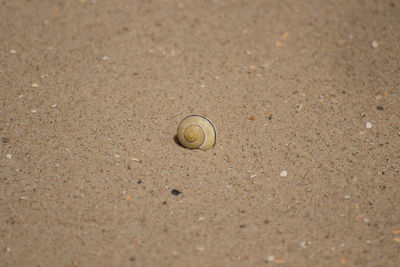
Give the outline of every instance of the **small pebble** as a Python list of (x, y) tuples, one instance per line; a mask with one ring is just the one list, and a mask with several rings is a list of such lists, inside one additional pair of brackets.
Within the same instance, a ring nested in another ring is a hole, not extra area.
[(284, 170), (280, 172), (280, 176), (282, 177), (286, 177), (288, 174), (289, 173), (285, 170)]
[(52, 104), (51, 106), (52, 108), (56, 108), (58, 106), (56, 104)]
[(372, 41), (371, 45), (373, 48), (377, 48), (378, 46), (378, 45), (377, 41), (373, 40), (375, 41)]
[(32, 89), (33, 88), (37, 88), (39, 85), (38, 84), (34, 82), (34, 83), (31, 84)]
[(182, 193), (183, 192), (178, 191), (180, 190), (173, 189), (171, 192), (171, 194), (176, 196)]
[(11, 160), (12, 156), (11, 154), (7, 154), (6, 156), (9, 160), (10, 158)]
[(35, 113), (38, 111), (35, 109), (34, 109), (30, 112)]
[(372, 128), (372, 124), (369, 122), (367, 122), (365, 126), (367, 129), (368, 129)]
[(275, 258), (274, 256), (270, 255), (266, 257), (265, 261), (269, 263), (274, 262)]
[(11, 248), (7, 246), (6, 246), (5, 250), (6, 252), (10, 252), (11, 250)]
[(382, 106), (377, 106), (377, 110), (384, 110), (384, 107)]
[(10, 51), (11, 54), (16, 54), (16, 50), (12, 49)]
[(344, 197), (345, 199), (349, 199), (350, 197), (350, 195), (345, 195)]

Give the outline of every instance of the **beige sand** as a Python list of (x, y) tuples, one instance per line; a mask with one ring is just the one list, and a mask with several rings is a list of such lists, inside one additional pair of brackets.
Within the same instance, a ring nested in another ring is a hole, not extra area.
[[(0, 192), (0, 266), (343, 266), (400, 266), (400, 1), (347, 0), (313, 1), (282, 0), (228, 1), (159, 0), (145, 1), (67, 0), (49, 1), (0, 1), (0, 131), (1, 135)], [(190, 114), (206, 115), (217, 125), (218, 139), (215, 148), (206, 152), (184, 149), (173, 140), (180, 119)], [(176, 196), (170, 192), (174, 189), (180, 191)]]

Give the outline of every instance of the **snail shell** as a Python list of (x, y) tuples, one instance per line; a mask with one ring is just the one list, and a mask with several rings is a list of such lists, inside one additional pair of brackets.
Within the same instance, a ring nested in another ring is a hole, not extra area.
[(214, 126), (210, 120), (205, 117), (197, 115), (191, 115), (182, 120), (178, 127), (177, 132), (177, 136), (179, 141), (184, 147), (192, 149), (197, 148), (204, 150), (210, 149), (215, 145), (216, 141), (216, 131)]

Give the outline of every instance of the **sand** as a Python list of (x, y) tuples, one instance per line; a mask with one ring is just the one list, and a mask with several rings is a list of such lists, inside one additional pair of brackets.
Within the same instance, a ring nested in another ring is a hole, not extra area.
[[(133, 1), (77, 0), (63, 1), (0, 1), (0, 148), (0, 266), (382, 266), (400, 266), (400, 3), (396, 1), (339, 0), (321, 1), (272, 0), (236, 1), (217, 0), (213, 1), (171, 0)], [(189, 150), (177, 144), (174, 138), (179, 121), (191, 113), (206, 116), (214, 122), (218, 133), (216, 146), (209, 151)]]

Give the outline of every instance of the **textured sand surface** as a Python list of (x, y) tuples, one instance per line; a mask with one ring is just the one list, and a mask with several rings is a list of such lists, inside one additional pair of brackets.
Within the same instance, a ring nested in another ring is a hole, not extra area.
[[(400, 1), (334, 0), (175, 1), (79, 0), (60, 1), (2, 1), (0, 7), (0, 266), (343, 266), (400, 266)], [(179, 121), (191, 113), (205, 115), (215, 123), (218, 134), (217, 145), (210, 151), (187, 150), (177, 144), (174, 138)]]

